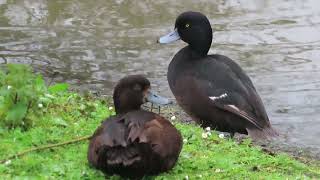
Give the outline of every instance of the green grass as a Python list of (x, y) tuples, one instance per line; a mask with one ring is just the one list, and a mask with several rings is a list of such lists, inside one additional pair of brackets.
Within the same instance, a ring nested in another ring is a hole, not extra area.
[[(202, 138), (203, 129), (194, 125), (187, 125), (175, 121), (175, 125), (181, 132), (185, 142), (178, 162), (174, 169), (167, 173), (162, 174), (156, 177), (148, 177), (145, 179), (186, 179), (186, 175), (190, 179), (221, 179), (223, 178), (234, 179), (320, 179), (320, 167), (304, 164), (295, 160), (289, 156), (284, 154), (273, 156), (266, 154), (257, 147), (251, 147), (249, 140), (239, 144), (231, 140), (219, 138), (215, 132), (206, 139)], [(47, 95), (43, 107), (39, 108), (37, 115), (33, 117), (35, 120), (35, 125), (26, 131), (17, 128), (13, 130), (8, 130), (0, 129), (0, 160), (20, 151), (33, 147), (66, 141), (83, 136), (91, 135), (102, 120), (115, 113), (108, 109), (108, 104), (104, 101), (87, 96), (81, 96), (75, 93), (65, 92)], [(104, 175), (100, 172), (89, 167), (87, 161), (86, 157), (88, 141), (83, 141), (78, 143), (36, 152), (29, 153), (0, 165), (0, 175), (1, 179), (105, 179)], [(107, 179), (120, 179), (118, 176), (114, 176)]]

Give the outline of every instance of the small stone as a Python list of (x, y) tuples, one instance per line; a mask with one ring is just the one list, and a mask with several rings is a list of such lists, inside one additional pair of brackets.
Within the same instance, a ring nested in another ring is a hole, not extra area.
[(176, 120), (176, 116), (172, 116), (170, 119), (172, 120)]
[(208, 136), (209, 135), (205, 132), (203, 133), (202, 134), (202, 138), (206, 139)]
[(214, 171), (217, 173), (221, 172), (221, 168), (220, 170), (219, 168)]
[(8, 90), (12, 88), (12, 86), (8, 85), (7, 88)]
[(189, 178), (187, 174), (185, 177), (185, 180), (189, 180)]
[(43, 106), (43, 104), (39, 103), (38, 106), (40, 108), (44, 107)]
[(219, 138), (223, 139), (225, 137), (224, 134), (219, 134)]
[(211, 131), (211, 128), (210, 127), (206, 127), (205, 130), (207, 131)]
[(189, 141), (187, 139), (183, 139), (183, 143), (187, 143)]
[(110, 106), (108, 109), (111, 111), (112, 109), (113, 111), (113, 107)]

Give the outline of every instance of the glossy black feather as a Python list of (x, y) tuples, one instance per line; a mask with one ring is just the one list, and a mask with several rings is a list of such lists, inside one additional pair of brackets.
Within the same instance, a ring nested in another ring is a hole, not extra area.
[[(215, 128), (220, 131), (225, 131), (233, 133), (237, 132), (252, 135), (253, 138), (265, 138), (269, 136), (273, 136), (278, 134), (272, 128), (267, 114), (261, 99), (248, 75), (243, 71), (241, 67), (228, 57), (216, 54), (208, 55), (201, 52), (208, 52), (209, 48), (208, 43), (211, 44), (211, 35), (198, 33), (204, 31), (211, 32), (210, 21), (205, 21), (206, 17), (200, 13), (194, 12), (185, 12), (177, 18), (176, 25), (181, 39), (190, 44), (179, 51), (172, 60), (169, 66), (167, 74), (169, 85), (179, 104), (190, 116), (204, 127), (209, 126)], [(179, 30), (179, 26), (182, 29), (187, 22), (189, 28), (183, 30)], [(198, 30), (200, 29), (210, 29), (210, 30)], [(191, 37), (202, 37), (197, 39)], [(201, 43), (205, 45), (200, 46)]]

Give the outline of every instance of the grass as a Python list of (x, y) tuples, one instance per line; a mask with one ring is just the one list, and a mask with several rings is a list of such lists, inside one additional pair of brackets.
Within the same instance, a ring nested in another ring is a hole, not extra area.
[[(229, 139), (222, 139), (213, 131), (211, 136), (205, 138), (201, 137), (204, 130), (195, 125), (191, 125), (175, 122), (175, 126), (181, 131), (184, 139), (184, 145), (178, 162), (174, 169), (168, 172), (155, 177), (146, 177), (145, 179), (227, 179), (316, 179), (320, 178), (320, 167), (315, 165), (305, 164), (298, 161), (285, 154), (280, 154), (273, 156), (266, 154), (258, 147), (252, 147), (249, 140), (239, 144)], [(111, 110), (109, 110), (107, 102), (92, 97), (70, 92), (61, 92), (59, 93), (46, 95), (46, 102), (43, 107), (39, 106), (40, 115), (33, 117), (36, 120), (33, 127), (26, 131), (17, 128), (13, 130), (8, 130), (0, 129), (0, 159), (4, 159), (8, 156), (32, 147), (62, 142), (92, 134), (101, 121), (115, 113)], [(86, 157), (88, 141), (81, 141), (81, 142), (73, 144), (26, 154), (15, 159), (9, 160), (4, 163), (0, 164), (0, 175), (1, 179), (105, 179), (105, 176), (100, 172), (89, 167), (87, 161)], [(106, 179), (121, 179), (117, 176), (113, 176)]]

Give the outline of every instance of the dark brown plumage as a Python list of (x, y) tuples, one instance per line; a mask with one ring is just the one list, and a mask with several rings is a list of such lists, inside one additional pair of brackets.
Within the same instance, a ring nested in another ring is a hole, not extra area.
[(147, 79), (139, 75), (125, 77), (119, 82), (115, 88), (113, 97), (117, 114), (105, 120), (93, 135), (90, 141), (88, 153), (88, 162), (94, 167), (101, 170), (105, 173), (112, 175), (117, 174), (123, 177), (140, 179), (145, 175), (154, 175), (169, 170), (174, 167), (182, 147), (182, 139), (180, 134), (174, 126), (166, 119), (154, 113), (140, 109), (140, 107), (148, 98), (150, 83)]

